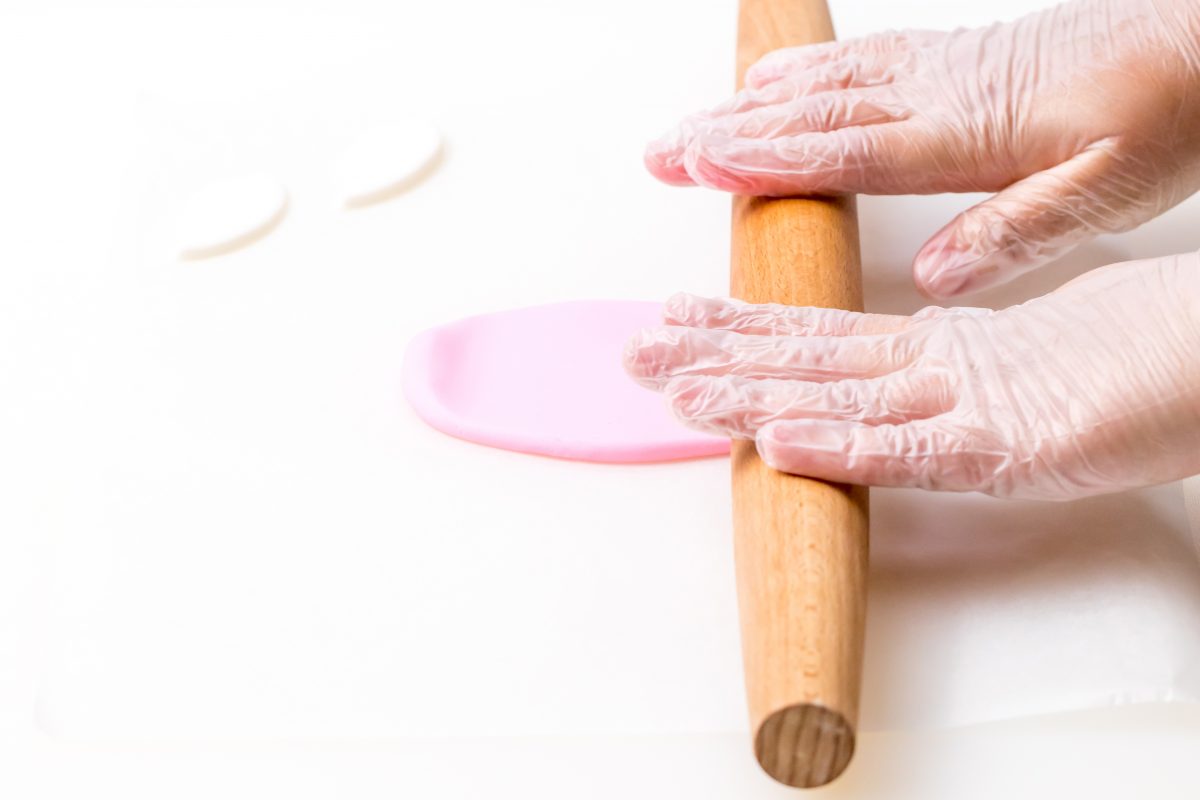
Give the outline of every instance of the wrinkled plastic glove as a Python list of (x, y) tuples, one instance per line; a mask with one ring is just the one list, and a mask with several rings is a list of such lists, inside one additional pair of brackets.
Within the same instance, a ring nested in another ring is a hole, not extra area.
[(1065, 500), (1164, 482), (1200, 473), (1200, 255), (1192, 254), (1098, 268), (1046, 296), (1003, 310), (929, 308), (908, 317), (675, 296), (666, 305), (664, 327), (645, 330), (627, 344), (625, 368), (639, 383), (663, 392), (676, 415), (691, 426), (729, 437), (755, 439), (760, 456), (775, 469), (837, 482), (985, 493), (995, 496)]
[(955, 218), (924, 245), (913, 262), (915, 284), (929, 296), (945, 298), (1006, 281), (1058, 256), (1096, 233), (1126, 231), (1165, 211), (1200, 188), (1200, 0), (1087, 0), (1063, 5), (1011, 22), (974, 30), (889, 32), (857, 40), (778, 50), (767, 55), (746, 72), (746, 89), (713, 110), (692, 116), (646, 150), (646, 165), (658, 178), (673, 184), (696, 184), (746, 195), (834, 194), (839, 193), (902, 194), (984, 191), (997, 194)]

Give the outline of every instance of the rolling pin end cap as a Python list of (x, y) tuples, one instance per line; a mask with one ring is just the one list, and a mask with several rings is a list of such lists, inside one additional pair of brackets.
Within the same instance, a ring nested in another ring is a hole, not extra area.
[(790, 706), (774, 712), (764, 719), (755, 736), (755, 757), (766, 773), (780, 783), (797, 788), (815, 788), (831, 782), (845, 770), (853, 755), (855, 744), (855, 729), (841, 713), (821, 705), (804, 703)]

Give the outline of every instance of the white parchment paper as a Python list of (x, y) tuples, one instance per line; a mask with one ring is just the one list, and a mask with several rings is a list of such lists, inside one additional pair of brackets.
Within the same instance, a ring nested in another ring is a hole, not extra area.
[(1178, 483), (1144, 490), (1062, 504), (1006, 502), (972, 495), (949, 496), (876, 489), (872, 496), (873, 530), (866, 678), (863, 701), (864, 724), (882, 729), (964, 724), (1007, 717), (1132, 702), (1195, 700), (1200, 696), (1200, 572)]
[[(584, 14), (573, 4), (537, 4), (535, 11), (475, 2), (464, 28), (459, 7), (427, 5), (422, 25), (399, 3), (383, 23), (369, 10), (286, 16), (269, 7), (177, 15), (108, 8), (42, 19), (40, 34), (86, 61), (48, 60), (23, 19), (0, 57), (14, 75), (36, 63), (44, 83), (13, 84), (34, 127), (12, 126), (7, 263), (0, 277), (4, 342), (0, 526), (10, 608), (23, 614), (0, 684), (45, 731), (64, 737), (159, 739), (648, 735), (744, 730), (726, 462), (720, 460), (629, 468), (565, 463), (474, 447), (431, 432), (403, 406), (397, 374), (405, 343), (419, 329), (466, 314), (577, 298), (660, 299), (679, 289), (714, 295), (727, 290), (728, 197), (659, 186), (639, 166), (643, 142), (681, 114), (719, 99), (730, 82), (732, 3), (709, 14), (673, 1), (611, 3)], [(1200, 577), (1179, 485), (1068, 504), (1003, 503), (983, 497), (876, 491), (863, 720), (869, 728), (929, 727), (1131, 700), (1196, 698), (1200, 679)], [(249, 168), (271, 168), (298, 198), (286, 223), (256, 246), (200, 267), (176, 263), (164, 235), (175, 203), (201, 181)], [(327, 165), (351, 137), (413, 106), (427, 109), (449, 137), (446, 164), (416, 191), (356, 214), (337, 212)], [(925, 302), (913, 291), (907, 265), (924, 240), (979, 197), (859, 199), (868, 308), (910, 314)], [(1196, 199), (1133, 233), (1092, 243), (1051, 268), (969, 303), (997, 306), (1020, 302), (1101, 264), (1195, 249)], [(993, 4), (888, 4), (838, 19), (843, 37), (882, 27), (981, 24), (999, 13)], [(688, 36), (663, 37), (687, 18)]]

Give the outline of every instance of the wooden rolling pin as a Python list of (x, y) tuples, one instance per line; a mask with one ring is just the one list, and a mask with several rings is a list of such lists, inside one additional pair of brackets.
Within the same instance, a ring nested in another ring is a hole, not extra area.
[[(844, 770), (854, 753), (862, 667), (868, 534), (867, 490), (787, 475), (770, 469), (758, 458), (753, 442), (737, 441), (733, 447), (732, 476), (735, 551), (744, 666), (756, 759), (771, 777), (793, 787), (817, 787), (834, 779)], [(858, 232), (853, 198), (737, 198), (732, 209), (731, 294), (742, 300), (862, 310), (862, 296)], [(769, 50), (833, 39), (833, 28), (825, 0), (740, 0), (737, 63), (739, 87), (746, 68)]]

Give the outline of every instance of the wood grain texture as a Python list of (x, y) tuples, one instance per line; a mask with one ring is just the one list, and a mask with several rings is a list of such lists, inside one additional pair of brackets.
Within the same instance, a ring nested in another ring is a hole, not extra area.
[[(744, 664), (756, 759), (770, 776), (790, 786), (815, 788), (841, 775), (853, 755), (861, 679), (868, 543), (867, 494), (865, 488), (831, 484), (776, 472), (760, 461), (752, 442), (734, 442), (732, 472), (735, 553)], [(853, 198), (738, 198), (733, 203), (731, 270), (731, 295), (747, 301), (862, 309), (862, 294), (858, 231)], [(740, 0), (738, 54), (738, 83), (747, 67), (770, 49), (833, 39), (833, 30), (825, 0)]]

